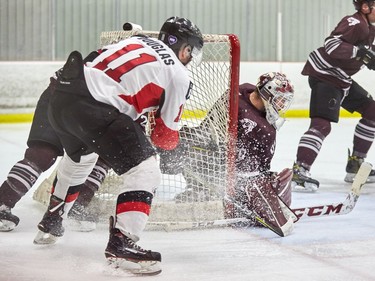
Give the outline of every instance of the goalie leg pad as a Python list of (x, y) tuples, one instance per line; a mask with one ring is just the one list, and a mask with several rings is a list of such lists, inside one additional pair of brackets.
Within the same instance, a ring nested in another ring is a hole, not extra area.
[[(288, 217), (284, 214), (282, 206), (280, 204), (281, 201), (277, 195), (271, 183), (267, 179), (260, 177), (256, 177), (247, 181), (247, 185), (245, 188), (246, 198), (248, 207), (250, 210), (254, 210), (257, 215), (263, 219), (265, 223), (275, 228), (280, 228), (284, 234), (284, 236), (288, 235), (292, 232), (293, 228), (293, 222), (295, 218), (291, 216), (287, 213)], [(283, 204), (283, 208), (287, 205)]]

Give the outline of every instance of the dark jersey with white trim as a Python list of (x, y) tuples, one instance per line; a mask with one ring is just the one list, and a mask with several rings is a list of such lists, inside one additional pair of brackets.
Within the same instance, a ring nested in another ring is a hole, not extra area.
[(352, 81), (351, 76), (355, 74), (363, 67), (363, 63), (355, 58), (356, 53), (356, 49), (354, 46), (364, 45), (369, 46), (374, 50), (375, 27), (368, 24), (365, 18), (358, 12), (350, 16), (344, 16), (332, 32), (329, 37), (326, 38), (323, 46), (311, 52), (302, 72), (303, 75), (313, 76), (321, 80), (332, 84), (344, 90), (346, 90), (350, 88)]
[(256, 88), (254, 85), (246, 83), (240, 85), (239, 90), (238, 126), (237, 149), (236, 165), (238, 174), (245, 174), (269, 171), (272, 159), (275, 151), (276, 139), (276, 129), (267, 121), (265, 112), (260, 111), (253, 106), (249, 100), (249, 96)]

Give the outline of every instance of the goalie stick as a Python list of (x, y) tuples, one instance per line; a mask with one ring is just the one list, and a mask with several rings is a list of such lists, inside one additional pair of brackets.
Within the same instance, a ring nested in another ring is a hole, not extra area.
[[(360, 195), (362, 187), (366, 182), (367, 178), (371, 171), (372, 167), (371, 163), (363, 162), (352, 184), (351, 189), (345, 200), (342, 202), (324, 205), (306, 207), (293, 209), (299, 219), (303, 218), (312, 217), (312, 218), (317, 217), (337, 215), (344, 215), (349, 213), (353, 210)], [(190, 222), (148, 222), (149, 225), (160, 227), (167, 231), (174, 230), (191, 229), (200, 228), (221, 227), (230, 226), (236, 223), (245, 222), (249, 222), (254, 215), (253, 211), (246, 209), (244, 212), (248, 217), (228, 219), (223, 219), (206, 221)]]
[(293, 209), (298, 218), (309, 217), (317, 217), (335, 215), (342, 215), (350, 213), (354, 208), (359, 197), (363, 184), (365, 184), (368, 177), (371, 171), (372, 167), (371, 163), (363, 162), (353, 181), (350, 191), (346, 198), (343, 202), (325, 205), (316, 206), (299, 208)]

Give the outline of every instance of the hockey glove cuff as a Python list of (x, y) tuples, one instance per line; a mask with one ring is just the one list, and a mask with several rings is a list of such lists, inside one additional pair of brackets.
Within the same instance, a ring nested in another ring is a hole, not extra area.
[(365, 47), (367, 46), (361, 45), (356, 48), (358, 48), (357, 51), (356, 59), (361, 61), (366, 65), (368, 69), (373, 70), (375, 70), (375, 52), (370, 48)]

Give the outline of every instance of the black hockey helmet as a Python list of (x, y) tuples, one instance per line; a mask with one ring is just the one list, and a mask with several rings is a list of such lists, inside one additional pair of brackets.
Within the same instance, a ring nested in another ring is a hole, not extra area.
[(162, 41), (172, 49), (177, 56), (182, 44), (186, 43), (192, 47), (192, 56), (195, 57), (202, 54), (201, 53), (203, 45), (203, 37), (201, 32), (197, 26), (189, 20), (185, 18), (175, 16), (167, 19), (161, 28), (159, 34), (158, 39)]
[(370, 12), (371, 11), (372, 5), (373, 5), (375, 1), (373, 0), (353, 0), (353, 4), (355, 8), (357, 11), (361, 10), (361, 9), (363, 3), (367, 3), (370, 8)]

